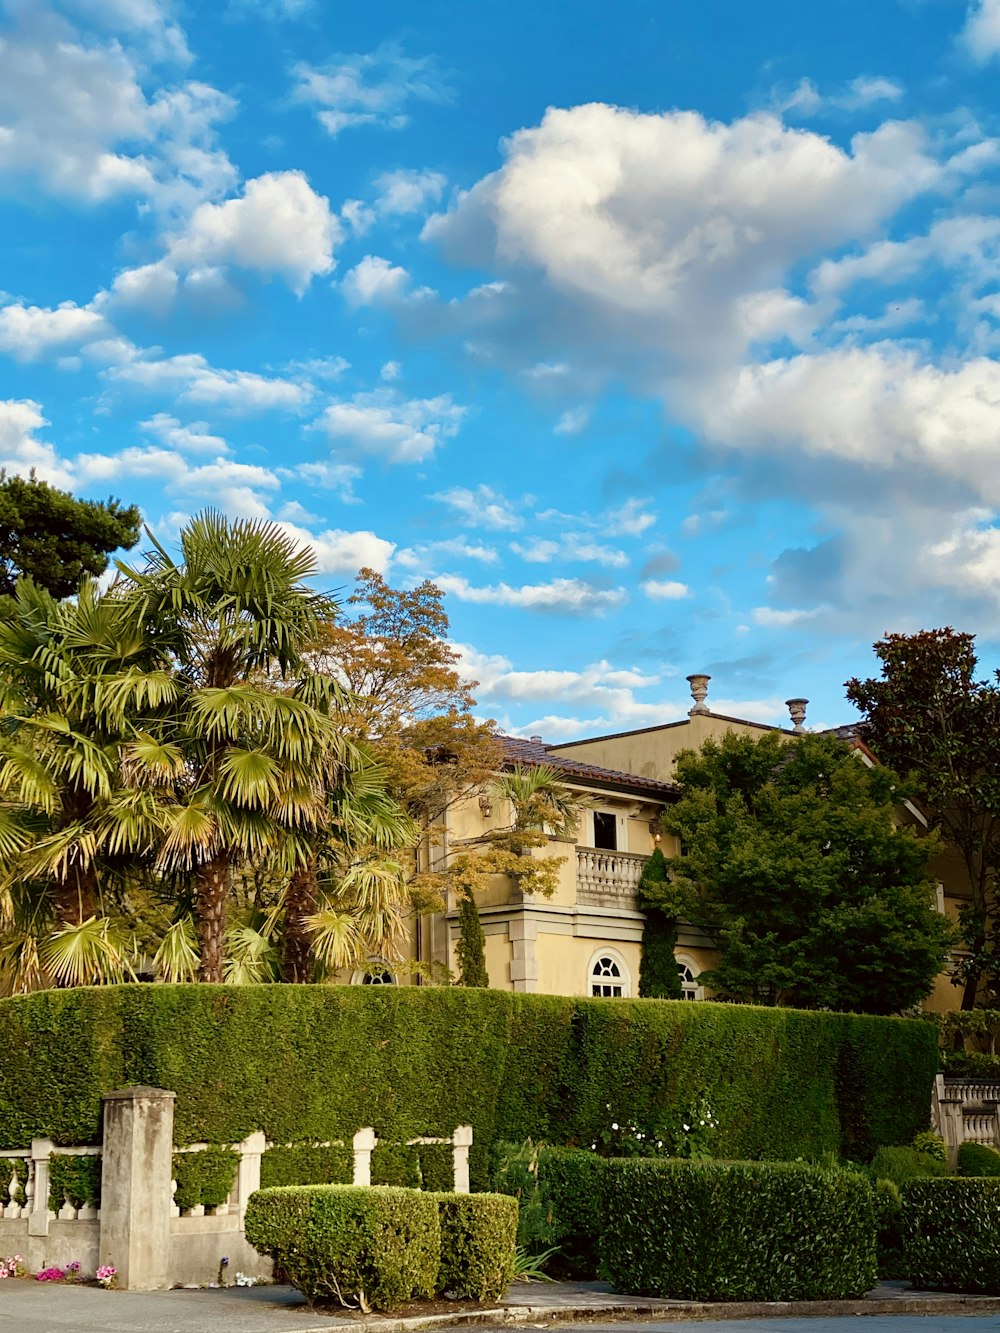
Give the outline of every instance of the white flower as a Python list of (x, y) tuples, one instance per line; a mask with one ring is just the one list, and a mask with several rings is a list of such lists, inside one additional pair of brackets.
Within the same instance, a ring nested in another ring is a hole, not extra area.
[(691, 1126), (686, 1123), (684, 1123), (682, 1127), (685, 1132), (689, 1131)]
[(619, 1130), (619, 1124), (616, 1122), (612, 1122), (612, 1127), (611, 1125), (612, 1130), (617, 1131)]

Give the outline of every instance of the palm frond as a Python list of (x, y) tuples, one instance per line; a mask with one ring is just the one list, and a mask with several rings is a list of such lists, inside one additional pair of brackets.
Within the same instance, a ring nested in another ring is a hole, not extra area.
[(164, 982), (190, 982), (196, 980), (200, 959), (195, 940), (194, 925), (191, 916), (186, 914), (168, 927), (153, 957), (153, 967)]
[(49, 935), (39, 946), (39, 959), (42, 969), (58, 984), (66, 986), (105, 984), (134, 978), (126, 939), (118, 924), (107, 918), (92, 917), (77, 925), (68, 925)]

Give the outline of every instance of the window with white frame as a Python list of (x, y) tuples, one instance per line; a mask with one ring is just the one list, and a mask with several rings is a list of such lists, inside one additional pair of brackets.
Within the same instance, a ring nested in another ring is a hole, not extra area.
[(355, 972), (351, 984), (372, 985), (397, 985), (397, 979), (393, 972), (380, 960), (372, 959), (366, 967)]
[(592, 997), (613, 998), (627, 998), (630, 994), (630, 974), (623, 958), (616, 951), (607, 949), (597, 952), (591, 961), (589, 976), (589, 993)]
[(681, 999), (695, 1001), (702, 999), (704, 995), (703, 988), (699, 985), (697, 980), (698, 972), (694, 969), (689, 961), (678, 957), (676, 961), (681, 990)]

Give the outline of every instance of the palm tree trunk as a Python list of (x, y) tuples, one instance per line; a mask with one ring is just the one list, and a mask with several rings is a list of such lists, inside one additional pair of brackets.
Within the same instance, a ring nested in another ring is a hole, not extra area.
[(200, 943), (200, 960), (198, 978), (201, 982), (219, 983), (223, 981), (223, 965), (227, 902), (229, 890), (229, 859), (225, 853), (220, 853), (200, 867), (196, 885), (196, 906)]
[(282, 951), (282, 975), (286, 982), (302, 983), (311, 981), (313, 976), (313, 962), (311, 941), (305, 926), (305, 918), (317, 910), (318, 892), (315, 860), (311, 859), (294, 871), (287, 887), (285, 898), (285, 916)]
[(57, 882), (54, 887), (53, 902), (55, 916), (59, 926), (78, 925), (96, 914), (98, 902), (98, 893), (95, 873), (91, 866), (81, 868), (77, 867), (66, 879)]

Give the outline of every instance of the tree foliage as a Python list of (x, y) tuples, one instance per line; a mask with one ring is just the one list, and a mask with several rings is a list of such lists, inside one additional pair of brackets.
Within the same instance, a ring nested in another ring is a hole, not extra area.
[(661, 849), (656, 847), (646, 863), (639, 882), (637, 895), (639, 908), (645, 915), (642, 938), (639, 980), (639, 996), (647, 998), (682, 999), (682, 991), (675, 952), (678, 937), (679, 895), (670, 880), (666, 860)]
[(685, 915), (712, 935), (721, 954), (717, 967), (700, 975), (702, 983), (732, 999), (888, 1015), (906, 1009), (927, 995), (944, 963), (951, 929), (934, 907), (934, 888), (926, 869), (937, 842), (894, 823), (901, 783), (889, 769), (866, 767), (859, 754), (832, 737), (806, 736), (796, 742), (771, 732), (758, 739), (729, 733), (719, 742), (708, 740), (700, 752), (686, 751), (678, 757), (677, 776), (685, 795), (664, 814), (664, 827), (681, 839), (683, 853), (666, 862), (676, 891), (686, 902)]
[(83, 578), (103, 574), (113, 551), (132, 548), (138, 542), (141, 517), (137, 506), (124, 506), (116, 498), (101, 502), (84, 501), (33, 477), (7, 476), (0, 471), (0, 595), (11, 595), (19, 579), (27, 577), (59, 599), (75, 594)]
[(965, 953), (956, 975), (964, 984), (962, 1007), (968, 1010), (979, 999), (991, 1004), (1000, 996), (1000, 937), (997, 914), (997, 880), (1000, 851), (1000, 672), (990, 680), (976, 678), (975, 636), (946, 627), (912, 634), (888, 634), (873, 646), (881, 665), (881, 678), (851, 679), (846, 683), (847, 697), (863, 712), (862, 736), (877, 756), (909, 779), (946, 841), (958, 850), (967, 872), (970, 901), (960, 916)]

